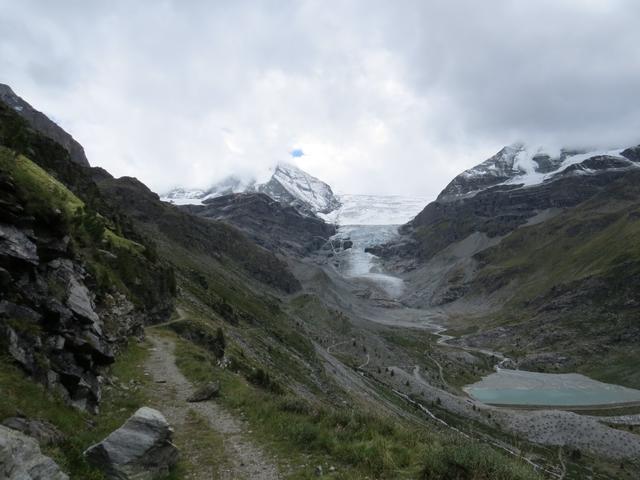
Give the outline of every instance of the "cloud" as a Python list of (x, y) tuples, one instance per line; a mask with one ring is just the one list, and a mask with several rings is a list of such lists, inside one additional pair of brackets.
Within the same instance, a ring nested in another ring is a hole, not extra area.
[(173, 1), (107, 2), (0, 0), (0, 78), (36, 107), (53, 116), (84, 145), (91, 162), (119, 175), (135, 175), (159, 192), (178, 184), (202, 187), (231, 173), (262, 172), (278, 161), (292, 161), (345, 193), (413, 193), (435, 197), (454, 175), (488, 157), (503, 145), (519, 140), (535, 144), (604, 147), (640, 143), (640, 111), (637, 107), (637, 87), (640, 83), (640, 32), (636, 27), (640, 3), (620, 0), (543, 0), (532, 2), (458, 0), (447, 2), (360, 0), (348, 2), (311, 0), (266, 2), (241, 0), (233, 2)]

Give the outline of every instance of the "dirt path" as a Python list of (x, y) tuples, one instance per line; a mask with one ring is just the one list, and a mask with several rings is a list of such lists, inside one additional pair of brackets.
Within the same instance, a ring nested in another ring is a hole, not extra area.
[(282, 478), (273, 462), (269, 461), (267, 455), (247, 438), (248, 427), (218, 404), (214, 402), (189, 403), (185, 400), (193, 393), (194, 387), (176, 367), (174, 351), (175, 345), (170, 339), (160, 337), (149, 331), (148, 338), (153, 347), (145, 368), (154, 381), (152, 388), (157, 405), (177, 433), (187, 425), (187, 417), (190, 410), (194, 411), (207, 421), (211, 428), (223, 438), (224, 455), (228, 465), (218, 471), (210, 471), (218, 467), (204, 466), (200, 471), (192, 473), (188, 478), (200, 480), (218, 478), (225, 480), (247, 479), (256, 480), (274, 480)]

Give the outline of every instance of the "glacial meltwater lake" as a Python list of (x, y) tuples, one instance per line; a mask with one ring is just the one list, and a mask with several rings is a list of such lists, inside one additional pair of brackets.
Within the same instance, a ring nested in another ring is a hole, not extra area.
[(600, 382), (580, 374), (554, 374), (504, 369), (499, 370), (485, 377), (479, 382), (467, 386), (463, 389), (473, 398), (484, 403), (496, 405), (567, 407), (601, 406), (640, 402), (640, 390)]

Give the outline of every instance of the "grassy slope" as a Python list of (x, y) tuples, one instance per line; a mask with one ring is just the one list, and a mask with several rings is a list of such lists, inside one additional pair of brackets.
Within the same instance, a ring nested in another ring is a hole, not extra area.
[[(176, 337), (178, 366), (188, 378), (197, 383), (216, 379), (221, 382), (221, 401), (229, 408), (248, 420), (255, 436), (283, 465), (290, 478), (313, 478), (316, 465), (322, 465), (326, 473), (331, 465), (337, 468), (336, 478), (348, 479), (377, 478), (536, 478), (530, 468), (476, 442), (461, 444), (460, 439), (394, 418), (386, 417), (363, 407), (352, 399), (344, 407), (336, 401), (346, 396), (324, 372), (309, 338), (306, 322), (321, 322), (323, 328), (343, 333), (351, 328), (347, 320), (334, 313), (327, 316), (318, 300), (308, 294), (281, 300), (267, 289), (245, 279), (240, 273), (225, 269), (219, 261), (161, 242), (158, 247), (161, 255), (170, 255), (178, 278), (181, 304), (187, 318), (164, 327)], [(224, 330), (228, 368), (220, 368), (210, 341), (218, 328)], [(260, 369), (270, 376), (270, 384), (256, 382), (255, 372)], [(218, 307), (222, 300), (230, 307), (222, 310)]]
[(228, 370), (217, 368), (210, 353), (181, 339), (177, 347), (178, 367), (194, 382), (217, 380), (221, 382), (222, 402), (229, 408), (246, 416), (257, 436), (277, 458), (284, 460), (291, 479), (314, 478), (316, 465), (322, 465), (325, 472), (333, 465), (337, 471), (333, 478), (346, 479), (377, 478), (482, 479), (522, 479), (537, 478), (529, 467), (509, 459), (487, 447), (475, 442), (462, 441), (458, 438), (409, 425), (394, 419), (379, 416), (375, 412), (349, 409), (338, 409), (311, 403), (293, 394), (277, 394), (250, 384), (246, 379)]

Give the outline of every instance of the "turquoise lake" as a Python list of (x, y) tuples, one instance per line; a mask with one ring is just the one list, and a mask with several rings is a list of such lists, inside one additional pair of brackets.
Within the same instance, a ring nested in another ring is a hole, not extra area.
[(640, 390), (633, 389), (597, 381), (580, 374), (551, 374), (514, 370), (501, 369), (485, 377), (480, 381), (463, 388), (472, 398), (487, 404), (506, 405), (555, 406), (561, 407), (574, 406), (598, 406), (613, 404), (640, 402)]

